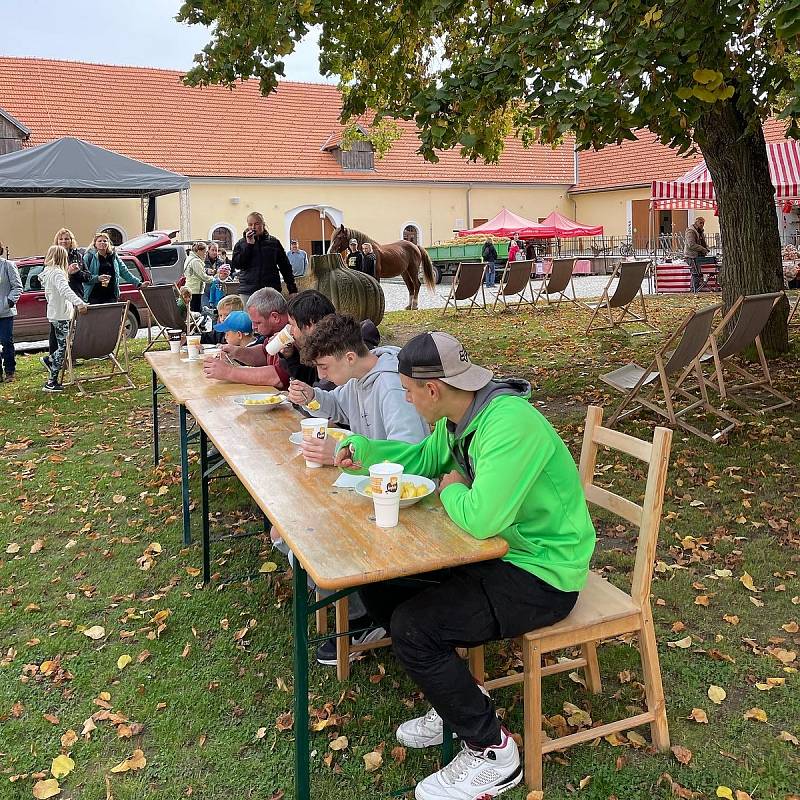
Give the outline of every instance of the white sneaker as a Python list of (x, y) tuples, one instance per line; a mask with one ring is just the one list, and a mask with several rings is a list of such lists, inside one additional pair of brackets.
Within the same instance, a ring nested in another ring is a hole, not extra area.
[(523, 775), (518, 749), (513, 739), (502, 728), (500, 745), (491, 747), (478, 751), (471, 749), (466, 743), (462, 743), (462, 749), (452, 762), (417, 784), (415, 791), (415, 800), (480, 800), (495, 797), (521, 783)]
[[(423, 748), (440, 745), (443, 741), (443, 720), (432, 706), (426, 715), (408, 721), (401, 724), (396, 731), (396, 738), (402, 745), (413, 748)], [(479, 689), (486, 697), (490, 696), (482, 684), (478, 684)], [(453, 738), (457, 738), (454, 732)]]

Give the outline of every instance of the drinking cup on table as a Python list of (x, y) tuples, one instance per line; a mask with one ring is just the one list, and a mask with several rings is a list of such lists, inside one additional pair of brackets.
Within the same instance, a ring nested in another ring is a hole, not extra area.
[(289, 325), (288, 325), (276, 334), (268, 343), (266, 347), (266, 352), (271, 355), (276, 355), (285, 347), (293, 343), (294, 340), (291, 334)]
[(200, 348), (201, 344), (199, 335), (187, 336), (187, 349), (188, 359), (192, 361), (200, 359)]
[(170, 351), (173, 352), (180, 352), (182, 331), (173, 329), (168, 331), (168, 336)]
[[(311, 441), (315, 440), (320, 441), (325, 440), (327, 436), (328, 418), (323, 418), (314, 417), (301, 420), (301, 430), (304, 441)], [(305, 459), (306, 468), (318, 468), (324, 465), (320, 463)]]
[(377, 527), (390, 528), (398, 525), (403, 466), (395, 463), (384, 462), (369, 467), (370, 479), (370, 485), (374, 506)]
[(99, 279), (101, 284), (103, 287), (107, 287), (109, 284), (111, 279), (109, 275), (100, 275)]

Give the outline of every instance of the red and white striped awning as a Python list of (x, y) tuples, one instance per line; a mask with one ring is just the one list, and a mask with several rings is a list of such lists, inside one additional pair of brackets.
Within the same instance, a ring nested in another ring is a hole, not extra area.
[[(712, 179), (703, 160), (680, 178), (670, 181), (653, 181), (651, 189), (651, 207), (655, 209), (716, 209), (716, 203)], [(793, 140), (786, 140), (767, 145), (771, 179), (776, 192), (776, 202), (787, 200), (800, 200), (800, 142)]]

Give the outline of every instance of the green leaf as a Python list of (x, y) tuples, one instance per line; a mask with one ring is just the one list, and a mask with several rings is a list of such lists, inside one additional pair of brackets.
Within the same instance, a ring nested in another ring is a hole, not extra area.
[(696, 86), (692, 88), (692, 94), (697, 98), (705, 102), (710, 103), (716, 102), (717, 98), (715, 94), (702, 86)]
[(694, 93), (692, 88), (688, 87), (681, 87), (674, 92), (678, 97), (685, 100), (691, 98)]

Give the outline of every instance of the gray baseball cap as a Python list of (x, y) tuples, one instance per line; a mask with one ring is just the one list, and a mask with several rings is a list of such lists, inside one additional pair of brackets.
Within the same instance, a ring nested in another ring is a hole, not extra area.
[(429, 380), (436, 379), (456, 388), (468, 391), (476, 391), (487, 385), (493, 378), (493, 372), (472, 363), (463, 345), (454, 337), (447, 333), (434, 331), (417, 335), (404, 346), (398, 355), (399, 373), (418, 380)]

